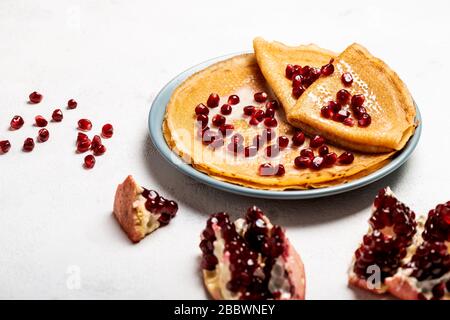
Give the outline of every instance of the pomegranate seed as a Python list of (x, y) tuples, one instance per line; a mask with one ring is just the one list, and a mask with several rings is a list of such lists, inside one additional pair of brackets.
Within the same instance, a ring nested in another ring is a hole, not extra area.
[(312, 169), (318, 170), (322, 168), (324, 164), (324, 158), (320, 156), (316, 156), (312, 161), (311, 166)]
[(24, 122), (23, 118), (20, 116), (17, 115), (13, 117), (10, 123), (10, 127), (15, 130), (17, 130), (21, 128), (23, 126)]
[(105, 124), (102, 128), (102, 136), (105, 138), (111, 138), (113, 136), (114, 130), (113, 126), (112, 125), (108, 123), (109, 124)]
[(277, 110), (279, 106), (278, 102), (276, 100), (272, 100), (266, 103), (266, 108), (271, 108)]
[(289, 138), (285, 136), (281, 136), (279, 137), (278, 138), (278, 144), (280, 148), (286, 148), (288, 146), (289, 142)]
[(106, 151), (107, 150), (105, 146), (102, 144), (98, 146), (94, 149), (94, 154), (97, 156), (103, 155)]
[(57, 122), (61, 122), (63, 119), (63, 114), (61, 109), (55, 109), (52, 114), (52, 117), (53, 121)]
[[(97, 148), (101, 145), (102, 145), (102, 140), (100, 136), (99, 135), (95, 135), (92, 140), (91, 147), (91, 149), (95, 150)], [(84, 141), (88, 140), (87, 134), (86, 136), (85, 134), (86, 138), (81, 139)]]
[(361, 127), (366, 127), (370, 125), (371, 123), (371, 116), (369, 114), (365, 113), (364, 113), (359, 117), (358, 124)]
[(352, 108), (353, 111), (356, 118), (359, 119), (360, 119), (362, 115), (367, 113), (366, 108), (361, 106), (362, 107), (356, 107)]
[(74, 99), (70, 99), (69, 101), (68, 99), (67, 105), (68, 109), (75, 109), (77, 107), (77, 103)]
[(353, 78), (351, 74), (349, 73), (343, 73), (341, 77), (341, 79), (342, 83), (346, 86), (350, 86), (353, 82)]
[(296, 131), (298, 132), (295, 132), (292, 138), (292, 143), (293, 141), (294, 146), (300, 146), (304, 143), (305, 139), (305, 136), (303, 132), (300, 131)]
[(225, 124), (219, 127), (219, 131), (220, 131), (223, 137), (230, 136), (234, 129), (234, 125), (230, 124)]
[(305, 65), (305, 69), (304, 69), (299, 65), (294, 65), (294, 73), (293, 75), (299, 74), (304, 75), (304, 71), (303, 70), (305, 70), (310, 67), (306, 66)]
[(350, 114), (349, 111), (345, 110), (346, 109), (341, 109), (341, 110), (333, 115), (333, 120), (338, 122), (342, 122), (347, 118), (351, 115)]
[(245, 115), (249, 116), (253, 115), (255, 111), (255, 107), (253, 106), (247, 106), (243, 108), (243, 111)]
[(311, 68), (307, 65), (303, 67), (304, 68), (297, 66), (299, 67), (298, 71), (302, 76), (309, 77)]
[(219, 114), (215, 114), (217, 115), (213, 116), (212, 120), (212, 124), (217, 127), (219, 127), (224, 124), (225, 124), (226, 120), (225, 117)]
[(293, 76), (294, 72), (294, 66), (290, 64), (289, 63), (286, 67), (285, 74), (286, 78), (290, 79), (291, 80)]
[(255, 146), (248, 146), (244, 148), (244, 153), (245, 157), (252, 157), (256, 155), (258, 150), (259, 149)]
[(196, 119), (198, 124), (203, 128), (205, 128), (207, 126), (208, 122), (209, 119), (207, 115), (203, 114), (201, 114), (196, 117)]
[(79, 153), (83, 153), (89, 150), (91, 146), (91, 142), (88, 138), (87, 140), (83, 140), (78, 142), (77, 145), (77, 150)]
[(253, 117), (257, 119), (260, 122), (264, 119), (265, 113), (263, 110), (258, 110), (254, 113)]
[(232, 110), (232, 109), (231, 105), (227, 104), (225, 104), (221, 106), (221, 112), (223, 115), (227, 115), (231, 114)]
[(279, 146), (277, 144), (273, 144), (271, 145), (266, 147), (266, 156), (269, 157), (276, 157), (280, 152)]
[(195, 107), (195, 111), (196, 115), (205, 114), (203, 115), (208, 115), (209, 113), (209, 109), (202, 103), (201, 103)]
[(9, 141), (7, 140), (2, 140), (4, 141), (0, 141), (0, 151), (4, 154), (8, 152), (9, 152), (9, 151), (11, 147), (11, 145)]
[(239, 104), (240, 100), (239, 96), (235, 95), (230, 95), (228, 99), (228, 104), (233, 105)]
[(310, 141), (310, 147), (315, 148), (319, 147), (325, 143), (325, 139), (319, 135), (315, 135)]
[(292, 80), (293, 81), (292, 83), (292, 87), (300, 87), (302, 84), (304, 77), (298, 74), (294, 76)]
[(275, 115), (275, 109), (271, 108), (266, 108), (265, 115), (266, 118), (273, 118)]
[(261, 176), (269, 176), (274, 175), (275, 171), (273, 167), (270, 163), (264, 163), (259, 166), (258, 174)]
[(252, 117), (249, 122), (250, 125), (257, 126), (260, 122), (256, 117)]
[(341, 110), (341, 107), (337, 102), (333, 101), (329, 101), (327, 105), (333, 112), (337, 112)]
[(215, 93), (211, 93), (207, 101), (207, 105), (209, 108), (213, 108), (218, 107), (220, 99), (219, 95)]
[(37, 127), (46, 127), (48, 124), (48, 122), (43, 116), (39, 115), (35, 117), (35, 123)]
[(90, 169), (91, 169), (95, 166), (96, 160), (94, 156), (92, 155), (87, 155), (84, 159), (84, 164), (85, 168)]
[(311, 148), (304, 148), (306, 149), (302, 149), (300, 153), (301, 156), (308, 157), (312, 160), (315, 157), (314, 152)]
[(333, 152), (327, 153), (329, 154), (324, 155), (324, 165), (327, 166), (331, 166), (335, 164), (337, 160), (337, 154)]
[(352, 107), (359, 107), (363, 106), (363, 105), (365, 101), (365, 96), (361, 94), (356, 94), (358, 95), (353, 95), (353, 97), (351, 99), (351, 103)]
[(33, 92), (29, 95), (29, 99), (30, 103), (37, 104), (41, 102), (43, 97), (42, 94), (39, 93), (35, 91)]
[(254, 100), (257, 102), (261, 103), (266, 101), (268, 97), (268, 96), (266, 92), (258, 92), (254, 94)]
[(321, 75), (326, 76), (328, 76), (334, 73), (334, 66), (331, 61), (330, 63), (327, 64), (321, 67)]
[(266, 142), (270, 141), (275, 138), (276, 134), (274, 130), (270, 128), (269, 128), (262, 130), (262, 136), (265, 140)]
[(328, 119), (333, 117), (334, 113), (329, 106), (323, 106), (321, 109), (321, 114), (323, 117)]
[(299, 156), (294, 159), (294, 163), (297, 168), (304, 169), (308, 168), (311, 166), (312, 160), (310, 157), (303, 156)]
[(351, 126), (350, 127), (354, 126), (354, 120), (352, 118), (348, 117), (349, 118), (344, 119), (343, 124), (347, 126)]
[(77, 138), (77, 143), (81, 141), (84, 141), (89, 140), (88, 136), (85, 134), (81, 132), (79, 132)]
[(349, 103), (351, 98), (351, 94), (345, 89), (342, 89), (338, 91), (336, 95), (336, 100), (339, 105), (345, 105)]
[(320, 76), (321, 74), (321, 70), (318, 68), (316, 68), (312, 67), (310, 71), (310, 76), (309, 76), (311, 84), (312, 83), (317, 80)]
[(49, 131), (47, 129), (43, 128), (39, 130), (38, 135), (38, 140), (41, 142), (46, 142), (49, 138)]
[(343, 152), (337, 159), (340, 164), (350, 164), (352, 163), (354, 159), (354, 155), (350, 152)]
[(306, 89), (304, 86), (299, 86), (301, 87), (293, 87), (292, 90), (292, 94), (294, 97), (294, 98), (298, 99), (303, 93)]
[(78, 122), (78, 128), (83, 131), (90, 131), (92, 128), (92, 124), (90, 120), (86, 119), (80, 119)]
[(279, 164), (275, 174), (277, 176), (284, 176), (285, 174), (285, 169), (284, 165), (280, 164)]
[(322, 147), (319, 147), (318, 151), (319, 155), (323, 157), (327, 154), (329, 153), (329, 149), (328, 146), (324, 145), (320, 146)]
[(28, 138), (26, 139), (25, 140), (23, 146), (23, 151), (30, 152), (34, 149), (35, 144), (33, 139), (32, 138)]
[(276, 119), (274, 118), (266, 118), (264, 121), (265, 126), (268, 127), (276, 127), (278, 123)]

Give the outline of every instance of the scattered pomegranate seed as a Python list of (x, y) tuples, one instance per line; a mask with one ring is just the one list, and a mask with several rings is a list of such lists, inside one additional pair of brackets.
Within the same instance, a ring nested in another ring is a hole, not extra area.
[(292, 90), (292, 95), (297, 99), (301, 96), (306, 89), (304, 86), (299, 86), (301, 87), (293, 87)]
[(279, 107), (279, 105), (277, 101), (276, 100), (272, 100), (268, 102), (267, 101), (266, 106), (267, 110), (269, 108), (273, 108), (271, 109), (277, 110)]
[(111, 138), (113, 136), (114, 130), (113, 126), (112, 125), (108, 123), (109, 124), (105, 124), (102, 128), (102, 136), (105, 138)]
[(243, 111), (245, 115), (249, 116), (253, 115), (255, 111), (255, 107), (253, 106), (247, 106), (243, 108)]
[(333, 152), (327, 153), (329, 154), (324, 155), (324, 165), (327, 166), (331, 166), (335, 164), (337, 160), (337, 154)]
[[(97, 148), (101, 145), (102, 145), (102, 140), (100, 136), (99, 135), (95, 135), (92, 140), (91, 147), (91, 149), (95, 150)], [(85, 134), (86, 138), (81, 139), (85, 141), (88, 140), (87, 134), (86, 136)]]
[(302, 84), (304, 77), (299, 74), (298, 74), (294, 76), (292, 80), (292, 86), (294, 87), (298, 87), (302, 86)]
[(256, 155), (258, 150), (258, 148), (256, 146), (252, 145), (253, 146), (248, 146), (244, 148), (244, 156), (247, 157), (252, 157)]
[(323, 117), (328, 119), (333, 117), (334, 113), (332, 109), (327, 105), (321, 108), (321, 114)]
[(358, 121), (358, 125), (361, 127), (366, 127), (370, 125), (371, 123), (371, 116), (368, 114), (366, 113), (362, 113)]
[(211, 93), (207, 101), (207, 105), (209, 108), (213, 108), (218, 107), (220, 99), (219, 95), (215, 93)]
[(69, 101), (68, 99), (67, 105), (68, 109), (75, 109), (77, 107), (77, 103), (74, 99), (70, 99)]
[(52, 117), (53, 121), (57, 122), (61, 122), (63, 119), (63, 114), (61, 109), (55, 109), (52, 114)]
[(201, 114), (196, 117), (196, 118), (198, 125), (199, 123), (201, 127), (204, 128), (207, 126), (209, 120), (208, 116), (204, 114)]
[(227, 104), (225, 104), (221, 106), (221, 112), (223, 115), (227, 115), (231, 114), (232, 110), (232, 109), (231, 105)]
[(263, 110), (259, 110), (255, 111), (255, 112), (253, 116), (255, 118), (260, 122), (264, 119), (265, 113)]
[(30, 152), (34, 149), (35, 144), (33, 139), (32, 138), (28, 138), (26, 139), (25, 140), (23, 146), (23, 151)]
[(266, 156), (269, 157), (275, 157), (279, 155), (280, 151), (279, 146), (277, 144), (273, 144), (266, 147)]
[(327, 105), (333, 112), (337, 112), (341, 110), (341, 104), (340, 106), (337, 102), (330, 100), (332, 101), (329, 101)]
[(300, 153), (301, 156), (308, 157), (312, 160), (315, 157), (314, 152), (311, 148), (304, 148), (306, 149), (302, 149)]
[(15, 130), (17, 130), (21, 128), (23, 126), (24, 122), (23, 118), (20, 116), (17, 115), (13, 117), (10, 123), (10, 127)]
[(90, 169), (91, 169), (95, 166), (96, 160), (94, 156), (92, 155), (87, 155), (84, 159), (84, 164), (85, 168)]
[(365, 96), (361, 94), (356, 94), (358, 95), (353, 95), (353, 97), (351, 99), (351, 103), (352, 107), (362, 107), (365, 101)]
[(94, 154), (97, 156), (103, 155), (106, 151), (107, 150), (105, 146), (102, 144), (98, 146), (94, 149)]
[(39, 93), (35, 91), (33, 92), (29, 95), (29, 101), (34, 104), (37, 104), (41, 102), (43, 97), (42, 94)]
[(350, 86), (353, 82), (353, 78), (351, 74), (349, 73), (343, 73), (341, 77), (341, 79), (342, 83), (346, 86)]
[(9, 151), (11, 147), (11, 145), (9, 141), (7, 140), (2, 140), (4, 141), (0, 141), (0, 151), (4, 154), (8, 152), (9, 152)]
[(219, 131), (220, 131), (223, 137), (230, 136), (234, 129), (234, 125), (230, 124), (225, 124), (219, 127)]
[(88, 136), (85, 134), (81, 132), (79, 132), (77, 138), (77, 143), (81, 141), (84, 141), (89, 140)]
[(92, 124), (90, 120), (86, 119), (80, 119), (78, 122), (78, 128), (83, 131), (90, 131), (92, 128)]
[(323, 167), (324, 163), (324, 158), (320, 156), (318, 156), (313, 159), (311, 164), (311, 168), (315, 170), (319, 170)]
[(265, 126), (268, 127), (276, 127), (278, 124), (277, 120), (274, 118), (266, 118), (264, 121)]
[(328, 146), (324, 145), (320, 146), (322, 147), (319, 147), (318, 151), (319, 155), (323, 157), (327, 154), (329, 153), (329, 149)]
[(240, 100), (239, 96), (235, 95), (230, 95), (228, 99), (228, 104), (233, 105), (239, 104)]
[(46, 127), (48, 124), (48, 122), (43, 116), (39, 115), (35, 117), (35, 123), (37, 127)]
[(266, 101), (268, 97), (268, 96), (266, 92), (258, 92), (254, 94), (254, 100), (257, 102), (261, 103)]
[(91, 142), (88, 138), (87, 140), (83, 140), (78, 142), (77, 145), (77, 150), (79, 153), (83, 153), (89, 150), (91, 146)]
[(274, 175), (275, 171), (273, 167), (270, 163), (264, 163), (259, 166), (258, 174), (261, 176), (269, 176)]
[(336, 100), (338, 104), (342, 106), (347, 104), (349, 103), (351, 98), (351, 94), (345, 89), (342, 89), (338, 91), (336, 95)]
[(325, 143), (325, 139), (319, 135), (315, 135), (310, 141), (310, 147), (315, 148), (319, 147)]
[(266, 108), (265, 115), (266, 118), (273, 118), (275, 115), (275, 109), (271, 108)]
[(275, 174), (277, 176), (284, 176), (285, 174), (285, 169), (284, 165), (280, 164), (279, 163), (277, 170)]
[(362, 115), (367, 113), (367, 112), (366, 108), (361, 106), (362, 107), (353, 107), (352, 109), (354, 114), (357, 119), (360, 119)]
[(196, 114), (198, 115), (202, 114), (207, 115), (209, 114), (209, 109), (202, 103), (200, 103), (200, 104), (196, 106), (195, 111)]
[(308, 168), (311, 166), (312, 160), (310, 157), (303, 156), (299, 156), (294, 159), (294, 164), (297, 168), (304, 169)]
[(300, 146), (304, 143), (305, 139), (305, 136), (303, 132), (300, 131), (296, 131), (298, 132), (295, 132), (292, 138), (292, 143), (293, 141), (294, 146)]
[(215, 114), (217, 115), (213, 116), (212, 120), (212, 124), (217, 127), (219, 127), (224, 124), (225, 124), (226, 120), (227, 119), (223, 116), (219, 114)]
[(334, 64), (333, 66), (332, 61), (329, 61), (331, 62), (321, 67), (321, 75), (326, 76), (328, 76), (334, 73)]
[(252, 117), (249, 122), (250, 125), (257, 126), (260, 122), (256, 117)]
[(41, 142), (46, 142), (49, 138), (49, 131), (47, 129), (43, 128), (39, 130), (38, 135), (38, 140)]
[(285, 136), (281, 136), (279, 137), (278, 138), (278, 144), (280, 148), (286, 148), (288, 146), (289, 142), (289, 138)]
[(286, 79), (287, 78), (291, 80), (293, 78), (294, 70), (294, 66), (290, 64), (289, 63), (286, 67), (285, 72)]
[(337, 159), (340, 164), (350, 164), (352, 163), (354, 159), (354, 155), (350, 152), (343, 152)]
[(341, 110), (334, 114), (333, 116), (333, 120), (338, 122), (342, 122), (347, 118), (351, 115), (350, 114), (349, 111), (345, 110), (346, 109), (341, 109)]
[(349, 118), (344, 119), (343, 124), (347, 126), (351, 126), (350, 127), (354, 126), (354, 120), (352, 118), (348, 117)]

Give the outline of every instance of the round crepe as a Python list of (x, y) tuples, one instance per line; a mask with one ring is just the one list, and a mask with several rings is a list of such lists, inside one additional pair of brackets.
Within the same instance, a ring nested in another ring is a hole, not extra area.
[[(309, 145), (308, 138), (300, 148), (290, 146), (281, 152), (277, 158), (272, 159), (265, 156), (265, 146), (261, 148), (255, 157), (247, 158), (240, 156), (235, 156), (226, 149), (230, 139), (226, 137), (226, 142), (223, 147), (216, 149), (203, 145), (197, 134), (198, 129), (194, 109), (200, 103), (206, 103), (210, 93), (214, 92), (220, 94), (221, 100), (218, 108), (210, 109), (209, 118), (220, 111), (220, 106), (227, 101), (229, 95), (238, 94), (242, 102), (234, 106), (232, 115), (226, 116), (228, 123), (233, 123), (235, 127), (234, 133), (239, 132), (245, 137), (244, 146), (249, 145), (255, 135), (264, 129), (263, 123), (256, 127), (248, 125), (248, 119), (243, 116), (243, 107), (250, 104), (260, 105), (253, 100), (253, 94), (262, 90), (273, 96), (260, 70), (253, 54), (242, 54), (217, 63), (193, 75), (183, 82), (174, 92), (167, 106), (163, 128), (165, 139), (171, 149), (195, 168), (220, 180), (254, 188), (274, 190), (316, 188), (342, 183), (364, 176), (384, 165), (393, 153), (375, 155), (355, 153), (355, 161), (350, 165), (337, 165), (317, 171), (306, 169), (297, 169), (294, 165), (294, 159), (298, 156), (301, 149)], [(258, 175), (258, 169), (261, 163), (283, 164), (286, 172), (283, 177)], [(291, 138), (295, 129), (285, 121), (284, 113), (280, 109), (277, 113), (278, 125), (275, 129), (277, 136), (285, 135)], [(340, 155), (344, 150), (328, 144), (331, 150)], [(326, 50), (322, 59), (329, 56)], [(210, 124), (212, 130), (216, 129)], [(304, 55), (308, 55), (307, 49)]]

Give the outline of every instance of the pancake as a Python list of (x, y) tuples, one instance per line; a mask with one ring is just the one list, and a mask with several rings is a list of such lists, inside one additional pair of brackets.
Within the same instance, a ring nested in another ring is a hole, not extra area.
[[(260, 70), (254, 54), (243, 54), (214, 64), (186, 79), (174, 92), (167, 106), (163, 127), (164, 136), (169, 147), (185, 161), (197, 169), (219, 180), (259, 189), (277, 190), (317, 188), (347, 182), (368, 174), (376, 170), (387, 162), (393, 153), (374, 155), (358, 153), (354, 153), (355, 158), (353, 163), (349, 165), (337, 165), (319, 170), (303, 169), (297, 169), (294, 165), (294, 159), (298, 156), (301, 149), (309, 145), (308, 137), (302, 146), (298, 147), (292, 146), (292, 143), (276, 157), (270, 159), (265, 155), (263, 147), (254, 157), (246, 158), (242, 155), (236, 156), (227, 149), (230, 138), (225, 138), (226, 144), (222, 147), (214, 149), (203, 144), (197, 134), (198, 129), (194, 109), (200, 103), (205, 103), (212, 92), (217, 93), (220, 97), (220, 105), (226, 102), (229, 95), (236, 94), (240, 97), (241, 102), (233, 107), (233, 113), (226, 118), (244, 138), (244, 145), (249, 145), (254, 137), (264, 129), (263, 122), (257, 126), (250, 126), (247, 119), (243, 114), (243, 107), (250, 104), (258, 106), (253, 97), (254, 92), (266, 91), (269, 95), (269, 99), (273, 99), (273, 94), (267, 84)], [(261, 163), (283, 164), (286, 172), (284, 176), (260, 176), (257, 171)], [(275, 116), (278, 121), (278, 126), (274, 128), (277, 136), (284, 135), (291, 138), (296, 129), (286, 122), (284, 112), (280, 109)], [(331, 151), (341, 154), (345, 150), (328, 144)], [(209, 114), (210, 118), (219, 111), (220, 107), (211, 109)], [(209, 125), (215, 130), (214, 126)]]

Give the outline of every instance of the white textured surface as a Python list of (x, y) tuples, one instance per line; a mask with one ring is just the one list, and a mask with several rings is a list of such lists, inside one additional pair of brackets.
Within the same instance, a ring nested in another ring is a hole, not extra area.
[[(206, 298), (198, 270), (199, 257), (198, 240), (208, 213), (225, 210), (236, 216), (253, 204), (260, 206), (274, 222), (287, 227), (288, 235), (303, 257), (307, 272), (307, 297), (311, 299), (346, 299), (375, 297), (346, 287), (346, 272), (352, 253), (365, 230), (371, 201), (379, 188), (390, 185), (399, 197), (421, 214), (439, 203), (450, 199), (449, 142), (448, 126), (450, 115), (448, 100), (450, 65), (450, 26), (448, 1), (378, 1), (290, 1), (221, 1), (96, 1), (34, 1), (2, 0), (0, 6), (0, 140), (8, 137), (14, 145), (9, 154), (0, 156), (0, 298)], [(329, 198), (306, 201), (266, 201), (227, 194), (202, 185), (173, 170), (158, 154), (149, 141), (146, 120), (151, 101), (162, 86), (175, 75), (192, 65), (223, 54), (250, 49), (252, 38), (258, 35), (292, 44), (311, 42), (338, 51), (354, 41), (360, 42), (391, 65), (407, 83), (423, 114), (424, 126), (423, 137), (411, 160), (396, 173), (364, 189)], [(131, 245), (110, 213), (115, 187), (128, 174), (133, 174), (141, 183), (177, 200), (180, 206), (179, 215), (170, 226), (156, 232), (137, 245)], [(82, 116), (93, 120), (95, 133), (105, 121), (115, 124), (116, 135), (107, 142), (108, 153), (99, 159), (95, 170), (87, 171), (80, 167), (84, 157), (74, 154), (75, 125)], [(78, 110), (65, 111), (65, 120), (59, 124), (50, 124), (51, 139), (29, 155), (20, 151), (23, 138), (35, 135), (36, 129), (30, 125), (35, 114), (49, 115), (56, 106), (63, 106), (70, 97), (79, 101)], [(15, 114), (22, 114), (28, 122), (21, 131), (8, 132), (9, 119)], [(81, 289), (68, 289), (70, 265), (81, 270)], [(35, 89), (46, 95), (41, 105), (26, 105), (28, 93)]]

